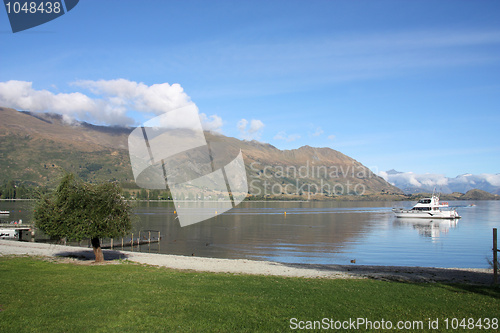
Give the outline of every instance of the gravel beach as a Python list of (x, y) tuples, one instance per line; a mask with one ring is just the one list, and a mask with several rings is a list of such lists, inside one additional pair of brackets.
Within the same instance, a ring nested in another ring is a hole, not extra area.
[[(425, 282), (466, 283), (477, 284), (491, 284), (493, 279), (493, 269), (445, 268), (419, 267), (385, 266), (339, 265), (291, 264), (286, 264), (264, 261), (259, 261), (240, 259), (223, 259), (157, 254), (111, 250), (103, 250), (105, 259), (109, 260), (124, 259), (138, 263), (166, 267), (175, 269), (222, 273), (266, 275), (293, 277), (316, 278), (351, 279), (369, 278), (383, 280)], [(0, 240), (0, 255), (25, 255), (55, 258), (70, 258), (76, 262), (88, 262), (94, 259), (93, 250), (88, 248), (40, 243), (34, 243), (5, 240)]]

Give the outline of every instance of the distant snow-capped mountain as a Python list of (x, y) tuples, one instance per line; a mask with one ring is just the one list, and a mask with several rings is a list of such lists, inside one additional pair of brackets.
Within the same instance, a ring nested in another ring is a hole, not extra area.
[(454, 178), (450, 178), (440, 174), (433, 174), (429, 173), (423, 174), (418, 174), (411, 172), (400, 172), (393, 169), (392, 170), (379, 172), (380, 176), (393, 185), (399, 188), (408, 194), (422, 192), (431, 192), (435, 189), (441, 193), (449, 193), (456, 192), (465, 193), (472, 189), (478, 189), (495, 194), (500, 194), (500, 174), (478, 174), (480, 175), (466, 174), (460, 175)]

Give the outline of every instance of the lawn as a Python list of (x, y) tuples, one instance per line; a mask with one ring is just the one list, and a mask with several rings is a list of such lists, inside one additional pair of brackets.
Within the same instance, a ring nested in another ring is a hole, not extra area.
[[(50, 332), (99, 331), (180, 332), (249, 332), (266, 331), (279, 332), (315, 324), (307, 321), (318, 321), (332, 325), (361, 320), (371, 321), (374, 328), (384, 320), (386, 328), (389, 320), (393, 327), (386, 332), (410, 331), (404, 329), (398, 330), (396, 326), (399, 321), (407, 325), (422, 322), (423, 328), (417, 327), (411, 331), (429, 331), (429, 322), (438, 319), (439, 331), (445, 331), (447, 317), (449, 331), (477, 332), (481, 323), (483, 332), (489, 318), (490, 328), (495, 328), (493, 318), (500, 318), (500, 287), (411, 283), (368, 280), (339, 280), (274, 277), (193, 272), (139, 265), (127, 262), (103, 265), (86, 265), (50, 262), (39, 258), (19, 257), (0, 257), (0, 332), (45, 331)], [(470, 318), (474, 320), (473, 329), (463, 327), (471, 323)], [(365, 331), (368, 324), (362, 324), (358, 330)], [(382, 331), (380, 327), (370, 331)], [(454, 324), (459, 330), (452, 330)]]

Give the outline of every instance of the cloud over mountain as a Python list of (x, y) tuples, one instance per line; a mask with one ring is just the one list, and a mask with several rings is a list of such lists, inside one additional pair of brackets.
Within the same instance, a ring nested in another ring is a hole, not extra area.
[(237, 123), (237, 127), (240, 133), (240, 138), (247, 140), (260, 139), (264, 125), (264, 123), (260, 120), (252, 119), (249, 123), (249, 121), (243, 118)]
[[(70, 122), (77, 120), (86, 121), (96, 124), (129, 126), (138, 125), (137, 121), (132, 118), (130, 112), (137, 112), (143, 114), (147, 118), (185, 107), (198, 109), (196, 105), (184, 91), (180, 84), (171, 84), (165, 83), (149, 85), (123, 79), (116, 79), (112, 80), (82, 80), (71, 83), (70, 85), (89, 91), (89, 95), (81, 92), (63, 93), (56, 93), (46, 90), (38, 90), (33, 88), (32, 82), (11, 80), (6, 82), (0, 82), (0, 105), (17, 109), (35, 112), (53, 112), (63, 115), (65, 121)], [(206, 130), (219, 131), (222, 125), (222, 119), (216, 115), (207, 116), (203, 113), (199, 116)]]
[(418, 174), (411, 172), (400, 172), (393, 170), (378, 172), (380, 176), (390, 183), (401, 189), (406, 193), (427, 192), (431, 192), (435, 189), (440, 192), (445, 193), (459, 192), (464, 193), (472, 189), (479, 189), (496, 194), (500, 194), (500, 174), (481, 174), (477, 175), (469, 174), (460, 175), (454, 178), (445, 177), (444, 175), (427, 173), (425, 174)]
[(302, 137), (298, 134), (288, 134), (284, 131), (279, 131), (274, 137), (275, 140), (283, 140), (287, 142), (292, 142), (301, 138)]

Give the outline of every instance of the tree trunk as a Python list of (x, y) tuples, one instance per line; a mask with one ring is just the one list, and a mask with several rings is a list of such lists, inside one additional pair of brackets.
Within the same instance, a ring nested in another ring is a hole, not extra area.
[(104, 258), (102, 250), (100, 245), (100, 241), (99, 238), (92, 238), (91, 241), (92, 244), (95, 257), (95, 262), (97, 263), (104, 262)]

